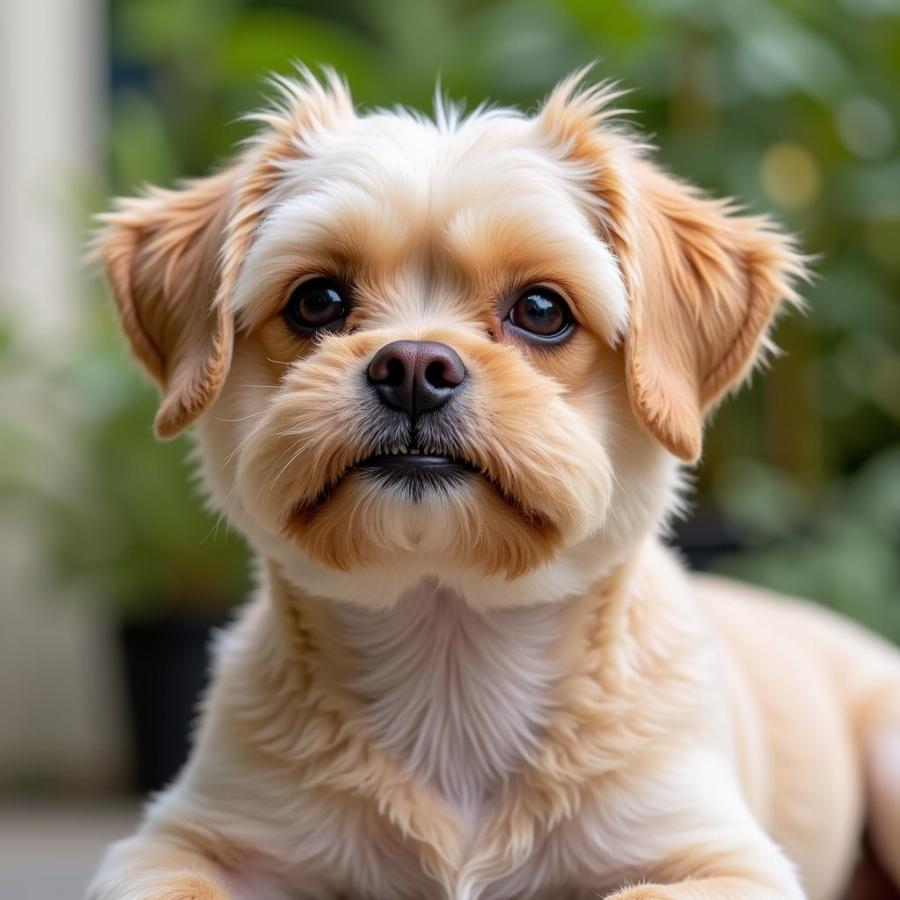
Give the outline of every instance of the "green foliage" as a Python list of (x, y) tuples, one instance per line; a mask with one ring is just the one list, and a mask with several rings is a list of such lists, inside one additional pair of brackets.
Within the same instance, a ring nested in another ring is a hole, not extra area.
[[(9, 508), (33, 523), (33, 529), (43, 542), (42, 556), (52, 563), (50, 575), (99, 605), (115, 607), (121, 614), (142, 616), (179, 610), (193, 614), (213, 612), (244, 596), (250, 581), (243, 545), (216, 516), (205, 511), (198, 491), (190, 486), (189, 446), (185, 438), (165, 445), (154, 442), (150, 430), (156, 403), (155, 393), (128, 358), (119, 329), (106, 301), (75, 343), (78, 353), (44, 361), (45, 371), (37, 378), (29, 352), (14, 332), (0, 340), (0, 377), (21, 400), (0, 423), (0, 489)], [(71, 446), (60, 446), (53, 442), (62, 429), (71, 439)]]
[[(818, 257), (807, 315), (784, 321), (776, 336), (785, 353), (737, 399), (724, 407), (711, 431), (698, 481), (699, 504), (717, 511), (749, 548), (719, 567), (837, 605), (900, 638), (900, 465), (897, 444), (900, 397), (900, 163), (897, 133), (900, 109), (900, 5), (894, 0), (486, 0), (308, 0), (115, 0), (112, 19), (114, 56), (110, 164), (115, 190), (128, 192), (138, 184), (203, 172), (248, 132), (238, 115), (263, 103), (265, 72), (289, 72), (291, 59), (332, 65), (347, 75), (356, 99), (366, 105), (404, 103), (429, 108), (437, 76), (451, 97), (534, 106), (555, 80), (579, 65), (597, 59), (596, 77), (614, 77), (630, 88), (635, 124), (653, 137), (667, 166), (715, 192), (732, 193), (754, 210), (773, 210)], [(203, 584), (211, 569), (189, 558), (209, 528), (190, 513), (178, 448), (150, 447), (150, 395), (106, 355), (122, 391), (113, 410), (99, 413), (98, 456), (109, 475), (107, 495), (111, 510), (128, 510), (133, 550), (128, 557), (162, 569), (181, 559), (187, 583)], [(141, 571), (158, 593), (171, 590)], [(117, 514), (103, 526), (115, 533)]]
[(120, 335), (115, 333), (115, 349), (109, 346), (109, 335), (103, 335), (86, 356), (66, 370), (67, 390), (94, 398), (90, 421), (84, 423), (84, 451), (90, 464), (73, 502), (54, 503), (60, 527), (54, 531), (56, 558), (64, 574), (90, 581), (91, 595), (102, 602), (112, 602), (128, 615), (177, 610), (194, 612), (214, 611), (244, 597), (250, 581), (244, 545), (218, 516), (206, 511), (194, 474), (187, 438), (164, 444), (153, 440), (149, 430), (156, 408), (156, 395), (125, 355)]

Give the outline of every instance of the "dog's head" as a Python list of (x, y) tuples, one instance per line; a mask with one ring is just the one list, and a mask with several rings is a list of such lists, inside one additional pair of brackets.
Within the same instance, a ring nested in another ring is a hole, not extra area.
[(610, 91), (567, 79), (532, 118), (507, 110), (480, 109), (465, 117), (439, 103), (434, 122), (404, 111), (356, 114), (344, 84), (332, 76), (320, 83), (308, 77), (280, 83), (280, 104), (262, 115), (261, 135), (220, 174), (121, 203), (109, 217), (99, 245), (132, 349), (163, 389), (156, 432), (170, 438), (200, 416), (200, 447), (213, 494), (258, 546), (285, 561), (293, 554), (321, 572), (472, 572), (503, 581), (555, 566), (607, 565), (663, 518), (671, 502), (677, 462), (698, 459), (704, 416), (751, 369), (780, 300), (795, 299), (791, 283), (803, 268), (789, 241), (762, 219), (746, 217), (665, 175), (610, 117)]

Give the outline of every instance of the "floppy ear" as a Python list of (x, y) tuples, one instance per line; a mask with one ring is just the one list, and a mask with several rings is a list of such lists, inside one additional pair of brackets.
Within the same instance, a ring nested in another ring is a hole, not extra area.
[(637, 197), (631, 227), (632, 245), (617, 248), (630, 296), (630, 322), (625, 341), (627, 387), (633, 408), (646, 427), (676, 456), (693, 463), (701, 454), (704, 416), (723, 396), (746, 378), (763, 351), (770, 348), (766, 333), (782, 301), (800, 303), (792, 284), (805, 275), (804, 263), (791, 238), (779, 232), (766, 218), (740, 215), (730, 203), (710, 199), (640, 159), (633, 164)]
[(273, 107), (245, 118), (266, 126), (234, 164), (218, 174), (188, 182), (177, 190), (152, 189), (143, 197), (118, 200), (113, 211), (99, 218), (104, 225), (96, 242), (96, 253), (103, 261), (121, 319), (134, 353), (163, 390), (155, 425), (157, 436), (172, 438), (194, 421), (215, 398), (230, 366), (234, 329), (230, 300), (244, 259), (268, 207), (271, 192), (283, 177), (285, 164), (307, 153), (306, 141), (319, 132), (354, 119), (353, 103), (346, 85), (332, 70), (325, 68), (321, 82), (307, 69), (299, 65), (297, 80), (274, 75), (271, 82), (277, 93)]
[(562, 82), (550, 95), (535, 121), (539, 130), (573, 166), (572, 175), (591, 198), (603, 234), (616, 252), (629, 295), (629, 324), (625, 339), (626, 377), (631, 404), (639, 420), (671, 453), (691, 463), (701, 455), (704, 414), (730, 389), (742, 382), (767, 344), (766, 332), (782, 301), (800, 303), (792, 284), (805, 276), (805, 263), (790, 237), (779, 232), (765, 217), (741, 216), (732, 203), (713, 200), (663, 172), (646, 159), (647, 148), (616, 125), (612, 103), (621, 93), (607, 85), (583, 86), (584, 69)]
[(143, 197), (118, 200), (113, 211), (100, 217), (104, 225), (96, 244), (132, 351), (161, 388), (162, 397), (154, 425), (158, 437), (173, 438), (192, 422), (214, 400), (230, 365), (234, 326), (227, 302), (216, 301), (221, 281), (220, 252), (237, 179), (236, 166), (211, 176), (191, 181), (176, 190), (152, 189)]

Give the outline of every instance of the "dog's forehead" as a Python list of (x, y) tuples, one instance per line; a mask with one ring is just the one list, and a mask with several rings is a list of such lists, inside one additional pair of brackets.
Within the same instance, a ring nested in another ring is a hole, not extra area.
[(540, 139), (531, 120), (511, 110), (479, 111), (466, 118), (434, 121), (408, 112), (378, 112), (358, 118), (343, 128), (318, 134), (306, 142), (304, 154), (286, 166), (280, 197), (344, 189), (362, 194), (388, 207), (398, 207), (407, 218), (448, 218), (465, 207), (487, 205), (501, 198), (553, 199), (559, 204), (577, 207), (578, 178)]

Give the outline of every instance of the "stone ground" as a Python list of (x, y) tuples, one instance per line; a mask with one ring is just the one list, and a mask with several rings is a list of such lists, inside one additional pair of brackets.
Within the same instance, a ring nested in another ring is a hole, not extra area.
[(40, 804), (18, 805), (0, 804), (0, 900), (82, 900), (86, 886), (106, 845), (117, 838), (125, 836), (134, 828), (138, 815), (137, 805), (123, 803), (116, 805), (106, 802), (101, 804), (53, 806)]

